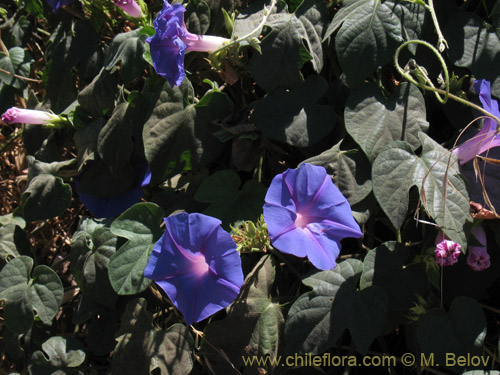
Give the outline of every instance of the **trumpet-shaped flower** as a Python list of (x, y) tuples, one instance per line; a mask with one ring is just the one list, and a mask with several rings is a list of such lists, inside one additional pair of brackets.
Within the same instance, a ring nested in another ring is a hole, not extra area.
[[(495, 147), (500, 146), (500, 136), (497, 130), (497, 124), (492, 118), (486, 118), (482, 128), (475, 136), (463, 143), (454, 150), (453, 152), (458, 158), (461, 165), (473, 159), (477, 155), (479, 155), (488, 150)], [(474, 84), (474, 89), (479, 95), (479, 97), (484, 109), (496, 117), (500, 117), (498, 102), (491, 98), (490, 82), (486, 80), (477, 80)]]
[(471, 233), (473, 234), (476, 239), (482, 246), (469, 246), (468, 253), (467, 262), (471, 268), (475, 271), (482, 271), (490, 267), (490, 257), (487, 251), (487, 244), (485, 232), (482, 226), (477, 226), (472, 229)]
[(176, 215), (165, 218), (166, 230), (154, 247), (144, 273), (146, 277), (156, 282), (166, 293), (172, 302), (184, 316), (187, 324), (200, 321), (228, 306), (235, 300), (243, 283), (243, 276), (240, 256), (236, 249), (236, 245), (229, 234), (221, 228), (219, 220), (199, 213), (181, 213)]
[(185, 52), (192, 51), (213, 52), (222, 46), (222, 44), (229, 41), (229, 39), (215, 36), (199, 35), (193, 34), (187, 31), (184, 21), (184, 16), (185, 8), (180, 4), (171, 5), (165, 0), (163, 8), (154, 21), (155, 35), (146, 40), (150, 45), (150, 51), (154, 67), (157, 73), (169, 81), (172, 86), (179, 86), (185, 77), (184, 64), (184, 60)]
[(102, 197), (80, 191), (80, 181), (85, 171), (77, 177), (75, 178), (75, 182), (80, 200), (89, 211), (97, 218), (109, 218), (118, 216), (133, 205), (139, 202), (143, 196), (143, 192), (142, 188), (149, 184), (151, 179), (151, 173), (146, 162), (142, 162), (135, 165), (136, 178), (132, 188), (124, 193), (116, 196)]
[(461, 245), (450, 240), (446, 238), (443, 232), (440, 232), (436, 238), (436, 250), (435, 248), (436, 263), (442, 266), (447, 266), (452, 265), (456, 263), (461, 252)]
[(336, 265), (335, 261), (340, 251), (341, 246), (340, 242), (343, 238), (350, 237), (358, 238), (362, 236), (359, 226), (353, 218), (351, 208), (347, 200), (333, 183), (326, 170), (322, 167), (304, 163), (297, 169), (289, 169), (283, 173), (275, 176), (265, 198), (264, 216), (268, 229), (272, 245), (282, 252), (301, 257), (307, 257), (316, 268), (324, 270), (333, 269)]
[(119, 7), (125, 12), (132, 17), (137, 18), (141, 18), (144, 16), (140, 7), (135, 0), (113, 0), (114, 4)]
[(50, 123), (50, 122), (59, 118), (58, 116), (51, 113), (45, 111), (26, 109), (11, 107), (1, 116), (3, 122), (9, 124), (17, 123), (32, 124), (36, 124), (45, 125)]

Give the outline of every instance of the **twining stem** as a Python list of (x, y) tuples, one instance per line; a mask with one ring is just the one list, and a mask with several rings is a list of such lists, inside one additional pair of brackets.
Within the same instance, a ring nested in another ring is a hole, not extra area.
[(447, 42), (443, 35), (438, 22), (434, 7), (433, 0), (428, 0), (428, 4), (425, 5), (426, 9), (430, 12), (432, 20), (434, 24), (438, 38), (438, 48), (440, 52), (443, 52), (448, 46)]
[[(492, 114), (480, 106), (458, 96), (449, 93), (449, 77), (446, 65), (440, 53), (433, 46), (426, 42), (421, 40), (411, 40), (402, 44), (397, 50), (394, 57), (395, 66), (399, 73), (406, 79), (420, 88), (436, 93), (436, 95), (439, 101), (444, 104), (448, 98), (468, 106), (484, 114), (488, 117), (492, 119), (500, 126), (500, 118)], [(446, 90), (439, 89), (434, 87), (423, 84), (417, 81), (409, 74), (402, 69), (398, 61), (399, 54), (403, 48), (404, 48), (410, 44), (420, 44), (430, 48), (439, 59), (444, 71), (445, 77)], [(444, 100), (439, 95), (439, 94), (444, 95)]]
[(236, 44), (238, 44), (243, 41), (258, 37), (262, 29), (263, 28), (272, 12), (273, 8), (276, 6), (277, 0), (271, 0), (269, 7), (264, 6), (264, 15), (261, 21), (256, 28), (240, 38), (235, 39), (230, 42), (223, 45), (211, 54), (214, 55), (225, 49), (227, 49)]

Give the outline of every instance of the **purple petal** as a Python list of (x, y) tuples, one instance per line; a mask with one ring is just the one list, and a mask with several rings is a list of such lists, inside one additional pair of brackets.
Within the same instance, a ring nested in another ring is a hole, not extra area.
[(214, 218), (196, 213), (192, 214), (183, 213), (165, 218), (166, 228), (165, 232), (155, 245), (143, 275), (153, 280), (165, 291), (173, 303), (183, 314), (187, 323), (197, 322), (230, 305), (237, 296), (243, 283), (243, 276), (241, 268), (241, 260), (231, 236), (220, 227), (220, 221)]
[(479, 95), (479, 97), (484, 109), (489, 112), (495, 116), (500, 117), (498, 102), (496, 100), (492, 100), (491, 96), (490, 81), (484, 80), (476, 80), (474, 83), (474, 89)]

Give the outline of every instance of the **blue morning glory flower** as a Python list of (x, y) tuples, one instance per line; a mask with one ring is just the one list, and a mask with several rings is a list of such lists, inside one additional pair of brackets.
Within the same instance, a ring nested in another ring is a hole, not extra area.
[(199, 213), (182, 213), (165, 218), (166, 230), (154, 247), (143, 275), (156, 282), (166, 293), (172, 302), (183, 315), (188, 325), (202, 320), (231, 304), (238, 295), (243, 282), (243, 276), (240, 256), (236, 249), (236, 245), (229, 234), (221, 228), (219, 220)]
[(74, 0), (47, 0), (47, 3), (52, 7), (54, 12), (60, 7), (62, 6), (71, 4)]
[(214, 36), (199, 35), (193, 34), (187, 31), (184, 21), (184, 16), (185, 8), (180, 4), (171, 5), (165, 0), (163, 8), (154, 21), (155, 35), (145, 40), (150, 44), (150, 51), (154, 67), (157, 73), (169, 81), (171, 86), (179, 86), (185, 77), (184, 64), (184, 60), (185, 52), (192, 51), (196, 51), (209, 52), (214, 51), (221, 47), (223, 43), (230, 41), (225, 38)]
[(274, 177), (265, 198), (264, 215), (272, 245), (282, 252), (301, 257), (308, 257), (309, 261), (317, 268), (323, 270), (333, 269), (336, 265), (335, 261), (341, 249), (340, 241), (348, 236), (358, 238), (362, 236), (359, 226), (353, 218), (351, 208), (347, 200), (333, 183), (326, 170), (322, 167), (304, 163), (297, 169), (290, 169)]
[[(492, 148), (500, 146), (500, 135), (497, 131), (497, 124), (492, 118), (486, 118), (482, 128), (476, 135), (463, 143), (454, 150), (453, 152), (458, 158), (461, 165), (471, 160), (477, 155), (481, 154)], [(498, 102), (492, 99), (491, 96), (490, 82), (486, 80), (477, 80), (474, 84), (474, 89), (479, 95), (479, 97), (484, 109), (496, 117), (500, 117)]]
[(91, 213), (97, 218), (109, 218), (118, 216), (133, 205), (139, 202), (143, 196), (142, 188), (149, 184), (151, 179), (151, 173), (146, 162), (135, 164), (136, 178), (132, 189), (120, 195), (111, 197), (101, 197), (86, 193), (80, 191), (80, 183), (81, 175), (75, 178), (75, 182), (80, 200)]

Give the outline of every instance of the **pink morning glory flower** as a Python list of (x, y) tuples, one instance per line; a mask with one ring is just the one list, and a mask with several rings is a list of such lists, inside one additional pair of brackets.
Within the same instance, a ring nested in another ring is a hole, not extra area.
[(487, 244), (485, 232), (482, 226), (475, 226), (471, 232), (474, 236), (483, 246), (469, 246), (468, 253), (467, 262), (471, 268), (475, 271), (482, 271), (490, 267), (490, 257), (487, 251)]
[[(454, 150), (453, 152), (458, 158), (461, 165), (473, 159), (477, 155), (479, 155), (494, 147), (500, 146), (500, 136), (497, 132), (497, 124), (492, 118), (486, 118), (482, 128), (475, 136), (463, 143)], [(479, 93), (479, 97), (484, 109), (486, 110), (496, 117), (500, 117), (498, 102), (491, 98), (490, 82), (486, 80), (477, 80), (474, 84), (474, 90)]]
[(186, 28), (184, 20), (184, 16), (185, 8), (180, 4), (171, 5), (165, 0), (163, 8), (154, 21), (155, 35), (146, 40), (150, 45), (150, 50), (154, 67), (157, 73), (169, 81), (171, 86), (179, 86), (185, 77), (184, 64), (184, 60), (185, 52), (192, 51), (213, 52), (222, 46), (228, 39), (216, 36), (198, 35), (190, 33)]
[(350, 237), (358, 238), (362, 236), (359, 226), (353, 218), (351, 208), (347, 200), (333, 183), (331, 178), (323, 167), (304, 163), (297, 169), (290, 169), (274, 177), (265, 198), (264, 215), (272, 245), (277, 249), (284, 253), (292, 254), (299, 257), (308, 257), (309, 261), (317, 268), (323, 270), (333, 269), (336, 265), (335, 261), (340, 251), (341, 246), (340, 242), (343, 238)]
[(240, 254), (236, 250), (236, 246), (229, 233), (223, 230), (218, 219), (197, 213), (181, 213), (176, 215), (165, 218), (166, 229), (163, 235), (155, 245), (144, 273), (146, 277), (156, 282), (166, 293), (172, 302), (184, 316), (187, 324), (200, 321), (230, 305), (238, 295), (243, 282)]
[(28, 124), (38, 124), (45, 125), (49, 124), (53, 120), (60, 118), (58, 116), (51, 113), (45, 111), (26, 109), (11, 107), (1, 116), (3, 122), (7, 124), (21, 123)]
[(135, 0), (113, 0), (114, 4), (119, 7), (125, 12), (132, 17), (137, 18), (141, 18), (144, 16), (140, 7)]
[(446, 238), (443, 232), (440, 232), (436, 238), (436, 250), (435, 248), (436, 263), (442, 266), (447, 266), (452, 265), (456, 263), (461, 252), (461, 245), (457, 243)]

